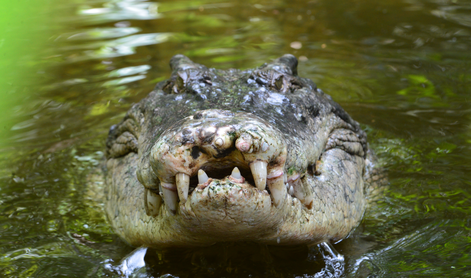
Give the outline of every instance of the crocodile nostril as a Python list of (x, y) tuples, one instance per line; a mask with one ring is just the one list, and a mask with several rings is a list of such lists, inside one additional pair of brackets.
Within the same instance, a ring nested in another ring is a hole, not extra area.
[(199, 147), (198, 146), (194, 146), (193, 148), (192, 146), (191, 155), (193, 159), (197, 159), (201, 154), (201, 151)]

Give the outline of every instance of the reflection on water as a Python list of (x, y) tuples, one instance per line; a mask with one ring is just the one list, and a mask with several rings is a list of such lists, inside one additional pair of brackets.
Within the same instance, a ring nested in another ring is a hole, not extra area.
[[(49, 26), (55, 33), (37, 65), (37, 73), (44, 81), (31, 89), (31, 94), (14, 108), (16, 124), (12, 126), (8, 145), (0, 154), (0, 277), (42, 277), (57, 276), (78, 277), (117, 276), (113, 270), (132, 249), (120, 241), (110, 230), (100, 210), (102, 205), (94, 201), (100, 193), (101, 182), (90, 175), (100, 162), (108, 128), (119, 121), (130, 106), (151, 91), (155, 83), (169, 76), (168, 59), (179, 52), (210, 67), (227, 68), (250, 68), (286, 53), (300, 57), (299, 74), (312, 79), (346, 109), (367, 131), (373, 148), (388, 171), (391, 185), (386, 197), (368, 211), (362, 224), (352, 236), (334, 247), (345, 257), (345, 275), (355, 277), (380, 276), (465, 277), (471, 274), (470, 244), (471, 238), (470, 144), (471, 32), (471, 3), (467, 1), (430, 0), (337, 2), (333, 1), (188, 1), (82, 1), (62, 2), (50, 9), (57, 25)], [(228, 244), (193, 250), (148, 251), (146, 267), (139, 270), (138, 277), (294, 277), (319, 277), (329, 267), (317, 247), (278, 248), (248, 244), (241, 245)]]
[(160, 17), (158, 10), (158, 4), (153, 2), (138, 0), (132, 1), (88, 1), (81, 1), (84, 6), (75, 6), (77, 15), (75, 19), (82, 24), (100, 24), (124, 20), (152, 20)]

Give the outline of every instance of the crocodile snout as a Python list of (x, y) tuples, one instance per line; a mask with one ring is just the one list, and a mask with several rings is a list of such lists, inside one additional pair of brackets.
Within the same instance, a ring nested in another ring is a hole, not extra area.
[(249, 113), (231, 113), (227, 111), (215, 110), (204, 110), (177, 123), (162, 134), (151, 150), (150, 165), (159, 182), (143, 185), (148, 189), (147, 200), (148, 211), (152, 211), (156, 214), (160, 205), (158, 193), (163, 197), (164, 202), (171, 211), (175, 213), (177, 209), (178, 203), (182, 204), (187, 201), (188, 197), (196, 188), (201, 189), (208, 184), (208, 180), (219, 180), (219, 184), (224, 184), (224, 180), (230, 179), (232, 183), (248, 183), (255, 189), (262, 191), (268, 187), (274, 205), (278, 205), (283, 201), (286, 191), (284, 172), (284, 164), (286, 160), (286, 144), (282, 133), (263, 120)]

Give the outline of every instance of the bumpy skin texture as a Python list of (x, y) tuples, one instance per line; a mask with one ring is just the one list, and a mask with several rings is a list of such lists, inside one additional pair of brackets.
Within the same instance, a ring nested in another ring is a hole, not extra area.
[[(178, 54), (169, 61), (173, 72), (171, 78), (158, 84), (148, 97), (132, 107), (121, 123), (111, 128), (107, 142), (106, 211), (109, 219), (116, 232), (128, 243), (135, 246), (163, 247), (176, 246), (201, 246), (223, 241), (255, 241), (270, 244), (313, 244), (325, 241), (338, 241), (346, 237), (360, 222), (365, 210), (367, 195), (370, 190), (367, 176), (372, 172), (374, 159), (368, 148), (365, 134), (343, 109), (310, 80), (297, 76), (297, 59), (289, 54), (253, 70), (216, 70), (194, 63), (184, 56)], [(266, 166), (266, 186), (250, 173), (257, 162)], [(189, 178), (189, 192), (180, 186), (176, 175)], [(200, 169), (204, 170), (210, 179), (200, 184), (197, 177)], [(244, 178), (238, 179), (229, 176), (236, 165)]]

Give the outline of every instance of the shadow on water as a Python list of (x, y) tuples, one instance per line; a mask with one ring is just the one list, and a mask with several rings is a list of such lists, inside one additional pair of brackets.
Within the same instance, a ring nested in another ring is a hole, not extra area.
[[(368, 210), (363, 222), (352, 235), (333, 247), (344, 256), (342, 277), (471, 277), (471, 197), (469, 173), (471, 162), (471, 103), (470, 99), (471, 77), (471, 4), (467, 1), (354, 1), (338, 3), (334, 1), (160, 1), (95, 1), (79, 0), (52, 5), (48, 13), (54, 20), (48, 27), (52, 33), (38, 59), (30, 61), (39, 81), (25, 89), (29, 94), (14, 106), (14, 122), (0, 154), (0, 277), (116, 277), (119, 262), (134, 250), (114, 235), (102, 213), (99, 197), (102, 184), (91, 175), (102, 161), (105, 139), (110, 126), (120, 121), (129, 107), (149, 93), (155, 84), (169, 76), (168, 59), (179, 52), (210, 67), (225, 68), (251, 68), (288, 52), (298, 56), (300, 76), (311, 78), (346, 109), (367, 131), (371, 145), (388, 171), (390, 186), (386, 196)], [(323, 277), (338, 274), (338, 261), (326, 259), (319, 247), (283, 247), (227, 243), (205, 248), (160, 251), (148, 250), (145, 260), (146, 267), (137, 269), (134, 277)]]
[(153, 250), (145, 248), (137, 249), (121, 260), (119, 264), (114, 265), (111, 260), (103, 267), (111, 273), (122, 275), (128, 277), (287, 277), (341, 277), (344, 272), (344, 257), (328, 246), (315, 246), (311, 247), (303, 246), (283, 247), (269, 246), (243, 242), (241, 243), (232, 243), (218, 244), (208, 247), (202, 247), (190, 249), (183, 249), (177, 248), (162, 250)]

